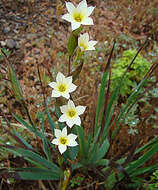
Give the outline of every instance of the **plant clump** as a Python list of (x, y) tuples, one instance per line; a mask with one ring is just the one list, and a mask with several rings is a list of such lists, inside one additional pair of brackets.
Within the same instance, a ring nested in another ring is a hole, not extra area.
[[(128, 73), (126, 75), (123, 81), (122, 80), (122, 85), (120, 89), (120, 93), (122, 97), (127, 97), (132, 91), (132, 90), (140, 81), (145, 75), (145, 74), (149, 69), (151, 65), (151, 63), (149, 62), (139, 54), (138, 54)], [(134, 49), (130, 49), (123, 52), (123, 56), (119, 59), (118, 59), (116, 64), (113, 65), (112, 71), (112, 75), (111, 80), (112, 78), (111, 90), (113, 90), (116, 86), (125, 72), (128, 66), (136, 54), (137, 52), (138, 51)]]

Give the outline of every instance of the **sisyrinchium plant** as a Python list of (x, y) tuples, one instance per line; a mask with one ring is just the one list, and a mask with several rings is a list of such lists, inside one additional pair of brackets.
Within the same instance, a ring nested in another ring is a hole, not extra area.
[[(9, 145), (4, 142), (0, 144), (1, 153), (7, 152), (26, 161), (25, 167), (15, 168), (2, 168), (0, 175), (3, 179), (12, 178), (24, 180), (42, 180), (55, 181), (50, 187), (63, 190), (67, 189), (71, 186), (74, 173), (79, 172), (86, 178), (89, 170), (96, 178), (96, 182), (100, 181), (102, 186), (108, 190), (118, 188), (121, 184), (132, 186), (139, 189), (141, 180), (138, 176), (146, 173), (150, 173), (158, 168), (158, 163), (145, 167), (144, 163), (150, 159), (158, 150), (158, 137), (155, 131), (151, 130), (150, 139), (146, 144), (140, 147), (141, 138), (137, 134), (134, 142), (121, 154), (117, 154), (112, 157), (109, 156), (109, 153), (121, 128), (120, 124), (140, 98), (142, 95), (142, 88), (157, 66), (156, 64), (153, 64), (140, 82), (131, 92), (125, 103), (121, 107), (117, 107), (117, 101), (119, 97), (121, 87), (141, 50), (146, 44), (146, 42), (142, 45), (132, 58), (120, 79), (116, 83), (112, 95), (110, 91), (111, 85), (111, 70), (110, 65), (112, 56), (115, 46), (115, 41), (105, 66), (97, 98), (97, 106), (94, 105), (94, 113), (91, 124), (91, 129), (89, 133), (85, 133), (84, 123), (79, 116), (86, 111), (86, 106), (75, 105), (73, 95), (77, 87), (74, 82), (80, 77), (80, 73), (83, 67), (84, 51), (93, 50), (97, 41), (89, 40), (89, 33), (81, 34), (83, 25), (94, 25), (90, 16), (94, 9), (92, 6), (88, 7), (86, 0), (84, 0), (76, 7), (70, 2), (66, 3), (68, 13), (61, 17), (70, 22), (72, 26), (72, 30), (68, 42), (68, 53), (69, 57), (68, 66), (68, 71), (67, 76), (59, 72), (56, 77), (56, 82), (53, 81), (47, 85), (52, 88), (51, 101), (54, 101), (55, 108), (53, 110), (53, 114), (48, 100), (43, 92), (45, 110), (38, 114), (39, 123), (32, 119), (25, 101), (21, 87), (14, 70), (5, 53), (3, 52), (4, 58), (7, 65), (8, 77), (13, 92), (16, 99), (22, 106), (26, 115), (25, 119), (13, 112), (12, 115), (16, 121), (27, 129), (40, 143), (40, 148), (35, 147), (24, 138), (13, 126), (5, 114), (1, 111), (4, 121), (1, 125), (5, 131), (9, 135), (16, 141), (16, 145)], [(51, 131), (51, 135), (47, 134), (48, 125), (44, 125), (47, 119)], [(38, 72), (42, 90), (43, 86), (39, 70)]]

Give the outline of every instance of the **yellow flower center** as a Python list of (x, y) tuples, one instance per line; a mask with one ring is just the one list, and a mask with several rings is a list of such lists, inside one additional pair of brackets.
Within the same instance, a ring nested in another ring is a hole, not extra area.
[(63, 137), (59, 137), (61, 138), (59, 140), (60, 144), (66, 145), (68, 142), (67, 138)]
[(65, 84), (61, 84), (58, 86), (58, 90), (61, 92), (65, 92), (66, 90), (66, 85)]
[(81, 22), (83, 20), (83, 16), (79, 13), (75, 13), (74, 16), (74, 20), (78, 22)]
[(70, 118), (74, 117), (76, 115), (76, 111), (74, 109), (70, 109), (67, 114)]
[(87, 49), (87, 45), (85, 43), (81, 43), (79, 44), (81, 48), (82, 47), (85, 51)]

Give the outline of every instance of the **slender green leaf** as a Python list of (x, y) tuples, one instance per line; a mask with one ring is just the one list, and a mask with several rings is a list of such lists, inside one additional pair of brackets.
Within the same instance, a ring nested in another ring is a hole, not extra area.
[(54, 124), (52, 119), (47, 105), (46, 106), (46, 112), (48, 120), (49, 123), (53, 134), (54, 134), (55, 124)]
[(81, 27), (71, 33), (68, 41), (68, 48), (67, 46), (69, 56), (71, 57), (73, 54), (78, 44), (78, 36), (82, 29)]
[(107, 159), (100, 159), (102, 160), (98, 160), (96, 163), (97, 166), (101, 166), (108, 167), (109, 165), (109, 160)]
[(75, 171), (73, 170), (78, 169), (82, 167), (83, 165), (79, 163), (75, 163), (77, 164), (73, 164), (72, 167), (72, 171)]
[(100, 147), (98, 152), (97, 153), (97, 161), (103, 158), (108, 150), (110, 145), (108, 139), (106, 138), (104, 142), (101, 147)]
[(97, 153), (99, 150), (99, 144), (97, 143), (95, 143), (95, 147), (94, 145), (93, 149), (90, 149), (92, 150), (88, 152), (87, 160), (87, 164), (95, 165), (95, 164), (97, 160)]
[[(103, 114), (102, 111), (103, 113), (102, 107), (103, 109), (105, 95), (105, 91), (107, 80), (108, 75), (108, 71), (104, 72), (104, 73), (102, 78), (100, 90), (97, 103), (96, 115), (95, 122), (95, 134), (96, 132), (99, 119), (99, 115), (100, 117), (100, 122), (101, 124)], [(99, 114), (102, 113), (101, 115)]]
[(24, 100), (22, 90), (20, 84), (18, 80), (15, 72), (11, 64), (8, 64), (9, 70), (9, 78), (11, 82), (11, 84), (13, 88), (15, 96), (16, 99), (20, 102), (22, 102)]
[(41, 126), (42, 132), (44, 136), (43, 140), (42, 138), (43, 144), (43, 149), (45, 153), (45, 154), (47, 157), (48, 161), (52, 161), (52, 157), (49, 145), (48, 144), (48, 140), (46, 136), (45, 137), (44, 124), (44, 113), (42, 113), (40, 117), (41, 121)]
[(25, 147), (29, 147), (28, 148), (33, 150), (33, 147), (25, 141), (25, 139), (14, 129), (13, 128), (13, 133), (27, 146)]
[(139, 175), (141, 175), (145, 173), (150, 173), (156, 170), (157, 168), (158, 170), (158, 164), (157, 164), (143, 168), (140, 168), (133, 172), (132, 173), (130, 176), (131, 177), (135, 177)]
[(115, 125), (115, 129), (114, 129), (112, 134), (112, 138), (114, 138), (115, 134), (116, 135), (118, 128), (116, 127), (118, 124), (121, 118), (123, 118), (125, 116), (126, 112), (131, 104), (135, 101), (139, 94), (141, 89), (146, 81), (146, 79), (143, 79), (139, 84), (133, 91), (127, 100), (127, 101), (126, 105), (123, 106), (120, 112), (117, 120)]
[(23, 120), (20, 116), (13, 114), (13, 115), (17, 121), (23, 125), (28, 129), (29, 129), (29, 131), (33, 132), (35, 135), (41, 138), (45, 138), (45, 137), (38, 129), (33, 126), (31, 126)]
[(17, 172), (17, 173), (21, 179), (28, 180), (59, 180), (60, 176), (60, 175), (51, 171), (47, 170), (45, 171), (40, 171), (36, 172), (30, 171), (32, 172)]
[[(16, 148), (18, 149), (14, 150), (14, 153), (20, 156), (24, 156), (24, 158), (26, 157), (32, 159), (32, 160), (37, 162), (41, 164), (43, 166), (47, 168), (52, 170), (53, 172), (58, 173), (59, 173), (59, 167), (52, 162), (47, 161), (46, 159), (42, 157), (38, 154), (29, 150), (27, 150), (20, 148)], [(7, 148), (3, 148), (6, 150), (12, 153), (13, 153), (13, 150)]]
[(158, 144), (158, 137), (154, 138), (143, 146), (137, 149), (135, 153), (136, 154), (140, 152), (146, 150), (144, 149), (148, 149), (152, 147), (155, 143)]
[(134, 171), (140, 166), (145, 163), (145, 162), (151, 158), (154, 153), (158, 152), (158, 144), (155, 144), (151, 149), (138, 159), (135, 161), (129, 164), (127, 168), (127, 172), (131, 174), (133, 171)]
[(87, 148), (86, 150), (87, 145), (86, 138), (85, 137), (83, 128), (80, 126), (76, 126), (77, 134), (78, 132), (79, 146), (79, 154), (80, 158), (83, 157), (87, 154)]

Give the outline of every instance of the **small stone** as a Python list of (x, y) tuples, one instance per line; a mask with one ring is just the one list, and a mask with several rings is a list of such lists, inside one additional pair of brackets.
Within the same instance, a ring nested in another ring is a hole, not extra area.
[(6, 42), (6, 46), (11, 49), (16, 47), (16, 42), (12, 39), (7, 39)]
[(21, 47), (21, 46), (19, 42), (16, 42), (16, 49), (20, 49)]
[(13, 29), (14, 33), (18, 34), (19, 32), (19, 30), (14, 29), (14, 31)]
[(2, 47), (6, 46), (6, 42), (4, 41), (0, 41), (0, 43)]
[(5, 27), (3, 30), (4, 35), (5, 34), (8, 34), (10, 31), (10, 27)]

